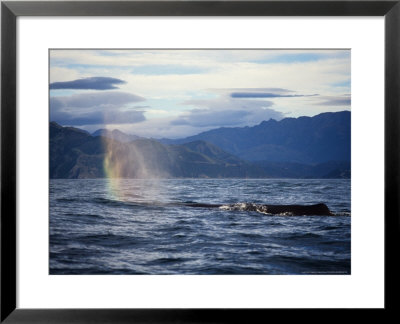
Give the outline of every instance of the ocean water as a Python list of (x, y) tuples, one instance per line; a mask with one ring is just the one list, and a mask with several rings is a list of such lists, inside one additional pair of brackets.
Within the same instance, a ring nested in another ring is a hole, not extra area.
[[(206, 275), (249, 274), (351, 274), (351, 225), (350, 180), (266, 179), (184, 179), (150, 180), (123, 179), (119, 180), (101, 179), (84, 179), (80, 180), (50, 179), (50, 253), (49, 274), (202, 274)], [(247, 204), (312, 204), (326, 203), (335, 216), (304, 216), (270, 215), (257, 211), (246, 211)], [(195, 207), (199, 204), (224, 205), (220, 208)], [(233, 204), (238, 208), (229, 208)]]

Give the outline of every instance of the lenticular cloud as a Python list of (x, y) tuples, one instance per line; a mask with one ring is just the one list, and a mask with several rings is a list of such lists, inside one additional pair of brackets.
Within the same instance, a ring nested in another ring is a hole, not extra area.
[(50, 84), (50, 90), (65, 89), (77, 89), (86, 90), (84, 89), (93, 90), (104, 90), (119, 89), (114, 85), (119, 84), (123, 84), (127, 82), (116, 78), (106, 77), (91, 77), (71, 81), (61, 82), (55, 82)]

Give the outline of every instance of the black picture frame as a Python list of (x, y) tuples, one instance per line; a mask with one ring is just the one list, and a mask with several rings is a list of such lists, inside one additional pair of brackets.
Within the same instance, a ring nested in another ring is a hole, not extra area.
[[(400, 0), (388, 1), (284, 1), (270, 1), (85, 1), (5, 1), (1, 3), (1, 245), (1, 323), (12, 323), (166, 323), (237, 322), (244, 318), (247, 323), (264, 322), (265, 316), (287, 310), (257, 309), (59, 309), (16, 309), (17, 292), (16, 281), (16, 212), (17, 208), (16, 137), (17, 133), (16, 114), (16, 48), (17, 40), (16, 19), (20, 16), (385, 16), (385, 222), (385, 309), (375, 309), (378, 316), (396, 311), (397, 306), (398, 269), (395, 265), (398, 255), (400, 222), (399, 217), (399, 166), (400, 148), (399, 143), (400, 109)], [(309, 311), (315, 312), (320, 310), (300, 310), (293, 310), (300, 316), (309, 317)]]

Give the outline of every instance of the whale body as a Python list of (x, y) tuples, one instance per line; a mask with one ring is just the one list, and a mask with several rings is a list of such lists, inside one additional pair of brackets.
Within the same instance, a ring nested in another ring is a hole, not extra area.
[(332, 216), (334, 215), (329, 209), (326, 204), (322, 203), (311, 205), (299, 205), (295, 204), (291, 205), (269, 205), (249, 203), (242, 203), (222, 205), (222, 204), (191, 203), (190, 203), (187, 203), (186, 206), (200, 208), (218, 208), (226, 210), (249, 211), (254, 211), (265, 214), (277, 215), (298, 216), (306, 215), (307, 216)]

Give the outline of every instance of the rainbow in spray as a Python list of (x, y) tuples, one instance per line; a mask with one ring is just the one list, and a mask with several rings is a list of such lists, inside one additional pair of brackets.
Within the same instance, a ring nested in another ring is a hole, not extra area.
[(150, 190), (147, 187), (146, 192), (153, 192), (157, 186), (158, 180), (164, 178), (168, 178), (168, 173), (164, 171), (163, 165), (155, 158), (149, 155), (141, 145), (149, 145), (153, 141), (144, 139), (126, 143), (120, 142), (114, 139), (103, 136), (102, 141), (105, 154), (104, 155), (103, 166), (105, 176), (108, 180), (109, 191), (113, 198), (120, 200), (126, 201), (134, 197), (139, 197), (131, 190), (140, 190), (140, 187), (129, 187), (129, 179), (137, 179), (136, 183), (140, 182), (148, 187), (155, 187)]

